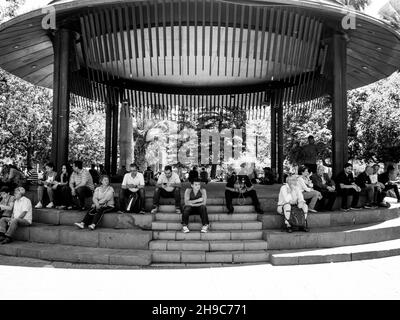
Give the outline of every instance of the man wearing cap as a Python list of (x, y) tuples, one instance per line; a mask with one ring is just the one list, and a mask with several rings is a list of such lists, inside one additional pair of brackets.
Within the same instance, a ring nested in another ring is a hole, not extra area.
[(14, 193), (15, 197), (14, 205), (12, 214), (10, 218), (0, 218), (0, 244), (7, 244), (13, 241), (13, 237), (18, 228), (22, 226), (27, 227), (32, 224), (32, 206), (31, 201), (25, 196), (25, 189), (21, 187), (16, 188)]

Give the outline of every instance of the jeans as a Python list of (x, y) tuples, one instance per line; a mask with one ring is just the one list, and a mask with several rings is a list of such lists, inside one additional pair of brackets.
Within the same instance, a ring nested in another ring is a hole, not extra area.
[[(131, 194), (134, 194), (128, 189), (123, 189), (121, 190), (120, 205), (120, 210), (125, 212), (129, 204)], [(140, 207), (142, 211), (145, 211), (145, 190), (143, 189), (139, 189), (139, 191), (137, 191), (138, 196), (139, 194)]]
[(89, 187), (85, 186), (84, 186), (76, 189), (76, 194), (78, 198), (79, 202), (78, 206), (80, 207), (78, 208), (83, 208), (85, 205), (85, 199), (93, 196), (93, 192)]
[(167, 191), (163, 188), (156, 188), (154, 192), (153, 202), (153, 206), (154, 208), (159, 206), (160, 198), (165, 198), (169, 199), (170, 198), (174, 198), (175, 200), (175, 204), (176, 208), (181, 208), (181, 189), (177, 187), (178, 188), (174, 188), (174, 190), (170, 192)]
[(56, 204), (60, 206), (64, 206), (68, 207), (71, 205), (72, 201), (72, 196), (70, 187), (67, 185), (63, 185), (65, 186), (58, 186), (56, 190), (55, 191), (55, 196)]
[(314, 209), (318, 200), (319, 192), (314, 190), (313, 191), (307, 192), (303, 192), (303, 194), (304, 200), (308, 200), (311, 199), (311, 201), (309, 205), (309, 209)]
[(97, 226), (100, 222), (104, 214), (112, 212), (114, 209), (114, 207), (110, 207), (106, 206), (107, 207), (102, 207), (98, 209), (94, 208), (89, 211), (85, 216), (82, 222), (87, 226), (93, 224)]
[(351, 207), (355, 208), (358, 204), (360, 193), (355, 190), (356, 189), (350, 188), (352, 189), (340, 189), (339, 193), (342, 198), (342, 209), (348, 209), (347, 200), (348, 202), (348, 196), (352, 196), (353, 197)]
[(206, 206), (193, 207), (191, 206), (185, 206), (182, 217), (182, 222), (183, 226), (188, 226), (189, 222), (189, 216), (194, 215), (200, 215), (202, 222), (203, 226), (208, 225), (209, 225), (209, 222), (207, 210)]
[[(4, 233), (6, 237), (13, 238), (14, 235), (18, 228), (18, 227), (22, 226), (26, 227), (31, 225), (32, 224), (28, 221), (24, 219), (17, 219), (5, 218), (1, 218), (0, 221), (0, 233)], [(11, 226), (8, 226), (8, 222), (12, 221), (10, 225)]]
[(43, 202), (43, 200), (44, 190), (46, 189), (50, 202), (50, 203), (54, 203), (54, 190), (50, 187), (45, 186), (41, 185), (39, 185), (37, 190), (38, 192), (38, 200), (39, 202)]
[[(233, 209), (232, 202), (233, 198), (239, 198), (240, 194), (241, 193), (235, 192), (233, 192), (229, 190), (226, 190), (225, 193), (226, 204), (227, 208), (229, 211), (233, 211)], [(260, 204), (258, 199), (257, 194), (255, 190), (251, 190), (251, 191), (246, 192), (243, 194), (244, 198), (250, 197), (251, 198), (257, 212), (261, 211)]]
[(393, 190), (394, 191), (396, 196), (398, 200), (400, 200), (400, 196), (398, 186), (396, 185), (386, 185), (384, 191), (386, 192), (390, 190)]
[[(323, 197), (323, 198), (321, 201), (321, 206), (322, 208), (327, 210), (332, 211), (337, 197), (337, 193), (335, 190), (334, 192), (322, 191), (321, 193)], [(327, 200), (328, 200), (326, 205), (324, 207), (323, 205), (326, 199)]]

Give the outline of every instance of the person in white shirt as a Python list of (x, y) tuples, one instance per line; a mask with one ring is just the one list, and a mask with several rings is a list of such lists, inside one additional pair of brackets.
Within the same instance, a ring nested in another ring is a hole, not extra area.
[(160, 198), (174, 198), (175, 200), (176, 213), (181, 215), (181, 181), (178, 174), (174, 173), (171, 166), (166, 166), (163, 174), (161, 174), (159, 178), (154, 192), (153, 205), (153, 210), (150, 212), (153, 214), (157, 213), (159, 209)]
[(298, 181), (298, 186), (300, 190), (303, 194), (304, 200), (308, 200), (311, 199), (311, 201), (308, 207), (310, 212), (317, 213), (315, 209), (318, 200), (320, 200), (323, 198), (321, 193), (320, 192), (313, 189), (313, 184), (311, 180), (310, 179), (310, 175), (309, 171), (307, 167), (303, 165), (299, 167), (298, 174), (299, 174)]
[(24, 188), (20, 187), (15, 190), (14, 194), (15, 196), (15, 200), (14, 204), (13, 211), (11, 218), (4, 218), (0, 219), (0, 244), (7, 244), (13, 241), (13, 237), (18, 228), (18, 227), (22, 226), (26, 227), (32, 225), (32, 204), (30, 200), (24, 196), (26, 192)]
[(127, 207), (130, 205), (131, 196), (135, 194), (139, 197), (137, 201), (140, 201), (140, 214), (146, 214), (145, 207), (145, 183), (143, 174), (139, 172), (139, 167), (135, 164), (130, 164), (130, 173), (125, 174), (122, 185), (120, 205), (121, 212), (126, 213), (131, 210)]
[[(304, 211), (305, 215), (305, 219), (307, 219), (308, 207), (301, 191), (298, 186), (298, 179), (296, 176), (292, 176), (287, 179), (287, 183), (282, 186), (280, 190), (278, 203), (277, 212), (285, 217), (285, 223), (288, 232), (292, 232), (291, 226), (289, 222), (292, 208), (292, 206), (296, 206)], [(303, 230), (308, 232), (308, 229)]]

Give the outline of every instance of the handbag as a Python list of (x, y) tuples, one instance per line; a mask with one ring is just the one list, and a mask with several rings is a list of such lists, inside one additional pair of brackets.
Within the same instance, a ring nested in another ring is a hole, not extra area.
[(293, 229), (297, 230), (305, 228), (307, 228), (307, 221), (305, 217), (305, 213), (303, 209), (301, 209), (296, 206), (292, 206), (291, 208), (291, 212), (290, 217), (288, 221), (292, 228)]

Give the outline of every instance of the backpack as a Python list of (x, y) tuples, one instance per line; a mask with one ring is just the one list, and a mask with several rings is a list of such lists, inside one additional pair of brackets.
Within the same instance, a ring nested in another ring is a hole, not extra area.
[(127, 205), (126, 212), (130, 213), (134, 213), (136, 214), (140, 212), (141, 210), (141, 200), (138, 194), (136, 193), (132, 193), (129, 198), (128, 207)]

